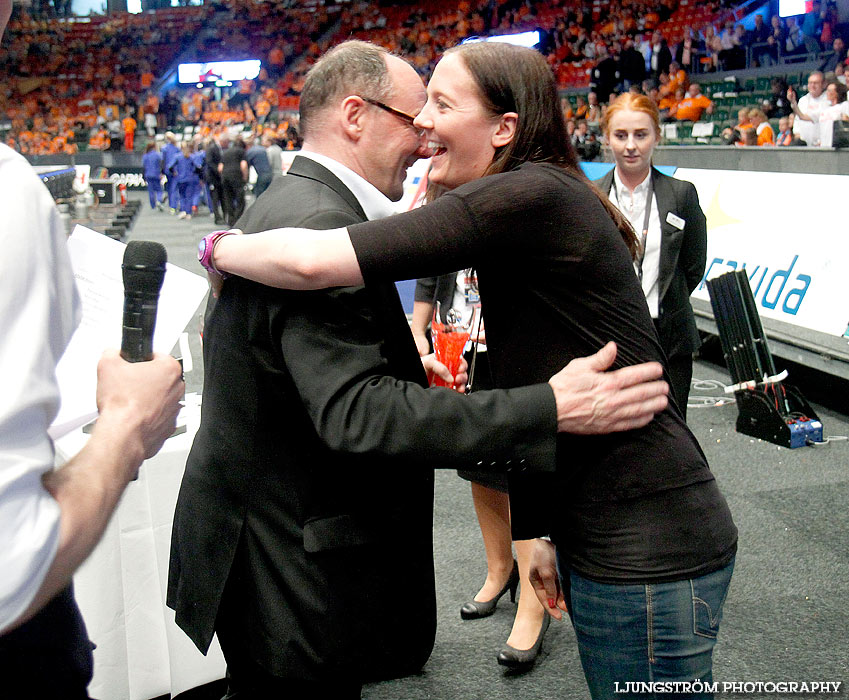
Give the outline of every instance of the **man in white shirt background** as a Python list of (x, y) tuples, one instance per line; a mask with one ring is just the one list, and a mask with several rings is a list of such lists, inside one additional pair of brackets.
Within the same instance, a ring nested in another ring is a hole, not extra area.
[(822, 72), (815, 71), (810, 74), (807, 83), (808, 93), (797, 100), (796, 93), (791, 87), (788, 91), (788, 97), (796, 117), (793, 127), (794, 134), (801, 139), (809, 146), (819, 146), (821, 141), (819, 118), (821, 113), (831, 104), (824, 91), (824, 77)]

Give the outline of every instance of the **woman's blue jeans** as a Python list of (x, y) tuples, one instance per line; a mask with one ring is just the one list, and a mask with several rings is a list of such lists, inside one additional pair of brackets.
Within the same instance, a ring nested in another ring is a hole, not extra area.
[[(665, 583), (624, 585), (593, 582), (571, 571), (558, 556), (561, 583), (578, 642), (581, 661), (593, 700), (621, 699), (628, 696), (646, 698), (656, 697), (645, 684), (702, 681), (695, 689), (712, 682), (712, 654), (734, 565), (734, 559), (722, 569), (697, 578)], [(709, 692), (657, 693), (658, 698), (713, 698)]]

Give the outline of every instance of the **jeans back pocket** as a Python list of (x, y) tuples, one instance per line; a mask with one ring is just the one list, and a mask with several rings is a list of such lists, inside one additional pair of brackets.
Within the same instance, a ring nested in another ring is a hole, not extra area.
[(716, 639), (721, 621), (724, 603), (727, 595), (734, 566), (734, 558), (730, 563), (721, 569), (701, 577), (690, 580), (693, 608), (693, 630), (695, 635)]

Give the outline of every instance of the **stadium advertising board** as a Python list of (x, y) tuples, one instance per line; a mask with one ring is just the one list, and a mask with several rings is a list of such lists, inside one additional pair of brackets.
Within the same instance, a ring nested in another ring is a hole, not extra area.
[(705, 275), (692, 296), (710, 302), (705, 281), (729, 271), (746, 269), (759, 315), (834, 336), (846, 336), (849, 319), (849, 279), (844, 264), (849, 257), (849, 240), (845, 235), (845, 207), (840, 205), (849, 190), (849, 176), (830, 175), (678, 169), (674, 176), (693, 182), (698, 191), (701, 206), (707, 217), (708, 247)]

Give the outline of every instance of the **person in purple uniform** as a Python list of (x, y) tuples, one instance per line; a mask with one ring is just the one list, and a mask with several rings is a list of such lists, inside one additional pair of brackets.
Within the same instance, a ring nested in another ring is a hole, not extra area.
[(200, 189), (200, 180), (197, 167), (194, 159), (190, 144), (184, 142), (181, 154), (177, 157), (174, 168), (180, 203), (180, 210), (178, 218), (184, 219), (191, 219), (195, 194)]
[(178, 206), (178, 193), (176, 171), (175, 166), (181, 152), (179, 147), (176, 143), (176, 135), (170, 131), (165, 133), (166, 143), (162, 150), (163, 164), (163, 171), (167, 178), (166, 187), (168, 203), (172, 214), (176, 214)]
[(149, 197), (150, 205), (152, 209), (156, 209), (163, 210), (163, 193), (161, 180), (163, 167), (163, 160), (162, 155), (156, 148), (156, 144), (152, 141), (147, 144), (142, 161), (143, 165), (143, 175), (147, 185)]

